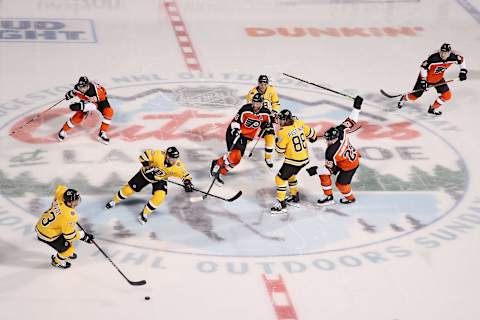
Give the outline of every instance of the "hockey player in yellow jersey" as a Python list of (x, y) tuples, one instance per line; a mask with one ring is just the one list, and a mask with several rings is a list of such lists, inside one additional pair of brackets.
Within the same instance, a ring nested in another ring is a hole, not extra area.
[(138, 217), (138, 221), (142, 224), (146, 223), (150, 214), (164, 201), (167, 193), (167, 180), (170, 176), (182, 179), (184, 186), (185, 192), (193, 192), (194, 188), (192, 182), (192, 178), (184, 163), (179, 158), (180, 154), (176, 147), (171, 146), (165, 151), (148, 149), (139, 157), (142, 167), (134, 177), (117, 192), (113, 199), (106, 204), (107, 209), (113, 208), (114, 206), (134, 193), (140, 191), (149, 184), (152, 184), (152, 196), (145, 206), (143, 210)]
[(73, 189), (68, 189), (63, 185), (58, 185), (55, 192), (55, 197), (50, 208), (44, 212), (36, 224), (36, 232), (39, 240), (47, 244), (56, 250), (57, 254), (51, 256), (51, 262), (52, 266), (63, 268), (69, 268), (72, 264), (66, 260), (78, 257), (74, 251), (73, 242), (79, 239), (90, 244), (95, 237), (91, 234), (85, 233), (84, 231), (75, 229), (78, 218), (75, 208), (80, 204), (81, 198), (78, 192)]
[[(262, 94), (264, 99), (264, 104), (263, 106), (270, 110), (272, 119), (276, 119), (276, 116), (280, 110), (280, 105), (278, 96), (274, 87), (269, 84), (269, 78), (265, 75), (260, 75), (258, 79), (258, 85), (251, 89), (246, 96), (247, 103), (252, 103), (253, 96), (257, 93)], [(275, 131), (272, 122), (268, 127), (261, 131), (265, 142), (265, 162), (269, 168), (273, 168), (272, 156), (274, 148)]]
[[(315, 130), (307, 125), (302, 121), (295, 118), (289, 110), (285, 109), (278, 114), (279, 123), (281, 128), (278, 130), (275, 144), (275, 148), (277, 152), (284, 155), (284, 162), (275, 178), (276, 186), (276, 201), (274, 205), (271, 209), (272, 214), (283, 213), (287, 213), (286, 202), (299, 202), (299, 196), (296, 176), (301, 169), (309, 163), (309, 156), (307, 142), (307, 138), (311, 143), (315, 142), (317, 138)], [(288, 198), (286, 197), (287, 191), (287, 181), (290, 193)]]

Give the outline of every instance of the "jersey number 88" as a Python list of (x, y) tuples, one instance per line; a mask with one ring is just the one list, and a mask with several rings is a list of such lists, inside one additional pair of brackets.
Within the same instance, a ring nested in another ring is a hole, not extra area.
[(306, 139), (303, 132), (298, 136), (293, 136), (292, 141), (292, 142), (294, 146), (294, 150), (297, 152), (301, 152), (302, 150), (307, 148), (306, 141)]

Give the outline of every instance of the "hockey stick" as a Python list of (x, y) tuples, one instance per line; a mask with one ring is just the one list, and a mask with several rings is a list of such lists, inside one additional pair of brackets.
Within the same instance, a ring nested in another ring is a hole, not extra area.
[[(145, 280), (136, 281), (132, 281), (127, 278), (124, 274), (115, 264), (111, 259), (101, 248), (95, 241), (96, 240), (92, 240), (92, 242), (97, 248), (109, 261), (117, 270), (130, 285), (135, 286), (139, 286), (147, 284)], [(86, 232), (84, 228), (77, 222), (77, 224), (80, 228), (82, 231)]]
[(258, 137), (248, 156), (250, 158), (253, 154), (254, 150), (255, 150), (258, 143), (262, 138), (261, 137), (264, 131), (264, 129), (261, 129), (260, 134), (259, 132)]
[(320, 85), (316, 84), (312, 82), (307, 81), (296, 77), (285, 73), (283, 73), (283, 75), (311, 85), (315, 86), (322, 89), (329, 91), (354, 100), (356, 98), (347, 94), (330, 89)]
[(53, 108), (65, 100), (65, 97), (50, 107), (34, 116), (34, 117), (25, 123), (16, 130), (13, 131), (9, 133), (9, 135), (13, 135), (15, 134), (29, 124), (40, 117), (40, 116)]
[[(207, 191), (202, 197), (203, 200), (207, 198), (208, 194), (209, 195), (215, 181), (220, 174), (220, 168), (215, 175), (214, 175), (210, 185)], [(234, 139), (230, 148), (227, 153), (230, 153), (233, 148), (240, 137), (242, 133), (238, 133), (236, 137)], [(241, 195), (240, 193), (239, 197)]]
[[(223, 200), (223, 201), (232, 202), (239, 198), (242, 194), (242, 191), (238, 191), (237, 194), (230, 198), (225, 198), (206, 192), (198, 189), (194, 187), (193, 190), (202, 193), (206, 195), (208, 194), (209, 196)], [(197, 197), (199, 198), (193, 197), (191, 197), (191, 201), (193, 202), (197, 202), (203, 200), (203, 197)], [(183, 187), (184, 185), (171, 180), (166, 180), (170, 183)]]
[(394, 98), (410, 94), (410, 93), (414, 93), (423, 91), (427, 91), (431, 88), (434, 88), (445, 84), (451, 82), (458, 80), (458, 78), (454, 78), (446, 81), (442, 83), (430, 86), (428, 86), (425, 90), (423, 89), (419, 89), (415, 90), (405, 93), (393, 95), (386, 92), (382, 89), (380, 89), (380, 92), (385, 96), (389, 98)]

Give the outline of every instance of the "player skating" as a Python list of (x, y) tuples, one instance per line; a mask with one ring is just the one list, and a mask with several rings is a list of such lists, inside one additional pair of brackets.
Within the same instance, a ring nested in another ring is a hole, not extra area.
[(450, 100), (452, 96), (452, 94), (448, 86), (445, 82), (444, 75), (445, 71), (453, 64), (458, 64), (460, 68), (459, 80), (462, 81), (467, 79), (467, 71), (464, 57), (451, 49), (451, 45), (445, 42), (441, 47), (439, 51), (432, 54), (421, 64), (420, 73), (414, 87), (413, 92), (402, 96), (398, 103), (398, 108), (402, 108), (406, 101), (413, 101), (420, 97), (430, 86), (435, 86), (436, 91), (441, 95), (429, 106), (428, 113), (435, 115), (440, 115), (443, 113), (437, 109)]
[(186, 192), (193, 192), (194, 188), (192, 182), (192, 178), (184, 163), (179, 159), (180, 155), (176, 147), (171, 146), (165, 151), (148, 149), (139, 157), (142, 167), (136, 175), (116, 193), (113, 199), (106, 204), (106, 208), (110, 209), (120, 202), (136, 192), (140, 192), (144, 187), (151, 184), (153, 197), (148, 201), (143, 210), (138, 217), (138, 221), (142, 224), (146, 223), (150, 214), (159, 207), (165, 199), (167, 192), (167, 178), (174, 177), (182, 179), (184, 188)]
[(342, 193), (343, 197), (340, 201), (343, 204), (349, 204), (355, 202), (356, 200), (351, 188), (350, 184), (355, 173), (359, 166), (360, 154), (351, 144), (348, 138), (348, 134), (358, 121), (360, 111), (363, 100), (359, 95), (354, 100), (353, 110), (347, 119), (341, 125), (328, 129), (324, 134), (324, 139), (326, 140), (327, 146), (325, 153), (325, 165), (319, 168), (316, 166), (306, 169), (311, 176), (318, 174), (325, 197), (318, 200), (318, 204), (323, 206), (333, 204), (334, 202), (332, 187), (331, 175), (337, 175), (336, 182), (337, 189)]
[(78, 192), (73, 189), (67, 189), (67, 186), (60, 185), (56, 189), (54, 199), (50, 208), (44, 212), (36, 224), (35, 230), (37, 234), (38, 240), (47, 244), (56, 250), (57, 254), (51, 256), (51, 264), (56, 267), (63, 268), (69, 268), (72, 264), (66, 260), (77, 258), (73, 244), (75, 240), (79, 239), (90, 244), (95, 237), (91, 234), (87, 233), (82, 230), (76, 230), (76, 225), (78, 218), (75, 208), (80, 204), (81, 198)]
[(64, 99), (69, 100), (78, 97), (78, 101), (70, 104), (70, 109), (76, 113), (66, 122), (58, 133), (58, 137), (59, 141), (63, 141), (71, 129), (79, 125), (87, 116), (90, 111), (98, 110), (102, 116), (102, 123), (99, 130), (98, 139), (101, 143), (108, 144), (109, 142), (109, 138), (107, 132), (111, 122), (114, 113), (108, 101), (105, 88), (97, 83), (90, 81), (87, 77), (82, 76), (74, 87), (74, 89), (67, 92)]
[[(278, 96), (274, 87), (269, 84), (269, 78), (265, 75), (260, 75), (258, 79), (258, 85), (251, 89), (246, 96), (247, 103), (252, 103), (253, 96), (257, 93), (261, 93), (264, 99), (263, 106), (270, 110), (272, 119), (276, 119), (276, 115), (280, 110), (280, 104)], [(274, 147), (275, 133), (272, 122), (263, 132), (263, 136), (265, 143), (265, 152), (264, 156), (265, 162), (268, 167), (272, 168), (273, 166), (272, 156)]]
[[(271, 214), (287, 213), (286, 202), (299, 202), (298, 184), (296, 176), (301, 169), (309, 163), (309, 157), (307, 139), (312, 143), (316, 141), (317, 138), (315, 130), (307, 125), (302, 121), (295, 118), (289, 110), (285, 109), (278, 114), (280, 128), (277, 134), (275, 145), (276, 151), (284, 156), (284, 161), (278, 173), (275, 178), (276, 186), (276, 201), (274, 205), (271, 209)], [(287, 187), (287, 182), (290, 192), (290, 196), (286, 199)]]
[(223, 184), (222, 176), (239, 164), (244, 153), (247, 145), (255, 136), (259, 129), (265, 130), (271, 123), (270, 116), (270, 111), (263, 106), (263, 96), (258, 92), (252, 97), (252, 103), (244, 104), (237, 113), (227, 129), (226, 135), (227, 153), (211, 163), (210, 174), (215, 177), (217, 183), (221, 185)]

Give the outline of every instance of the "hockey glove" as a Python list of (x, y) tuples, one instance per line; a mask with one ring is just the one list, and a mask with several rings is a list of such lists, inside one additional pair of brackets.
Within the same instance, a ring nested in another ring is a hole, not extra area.
[(83, 235), (81, 236), (80, 240), (88, 243), (92, 243), (92, 242), (94, 239), (94, 235), (92, 234), (87, 233), (82, 231), (83, 233)]
[(352, 106), (356, 109), (360, 110), (361, 108), (361, 106), (363, 102), (363, 98), (359, 96), (356, 96), (354, 100), (354, 105)]
[(311, 167), (306, 169), (309, 175), (312, 176), (317, 175), (317, 172), (318, 166), (313, 166)]
[(78, 102), (77, 102), (70, 104), (69, 108), (73, 111), (83, 111), (84, 109), (84, 102), (82, 101)]
[(272, 110), (270, 115), (270, 119), (271, 123), (278, 123), (278, 112), (274, 110)]
[(316, 135), (313, 137), (309, 138), (309, 142), (312, 143), (313, 143), (317, 141), (317, 136)]
[(420, 89), (425, 90), (426, 90), (428, 86), (426, 81), (425, 79), (421, 79), (420, 82)]
[(466, 80), (467, 78), (467, 71), (468, 73), (467, 69), (461, 69), (459, 75), (459, 80), (462, 81)]
[(231, 134), (235, 137), (241, 133), (240, 124), (237, 122), (232, 122), (230, 126)]
[(194, 187), (191, 181), (192, 180), (185, 180), (184, 182), (184, 186), (185, 192), (188, 192), (189, 193), (194, 191)]
[(67, 100), (71, 99), (75, 97), (75, 94), (73, 90), (68, 91), (65, 95), (65, 99)]
[(148, 167), (150, 168), (145, 168), (144, 173), (145, 177), (150, 180), (155, 180), (156, 174), (157, 176), (160, 171), (161, 170), (156, 167)]

